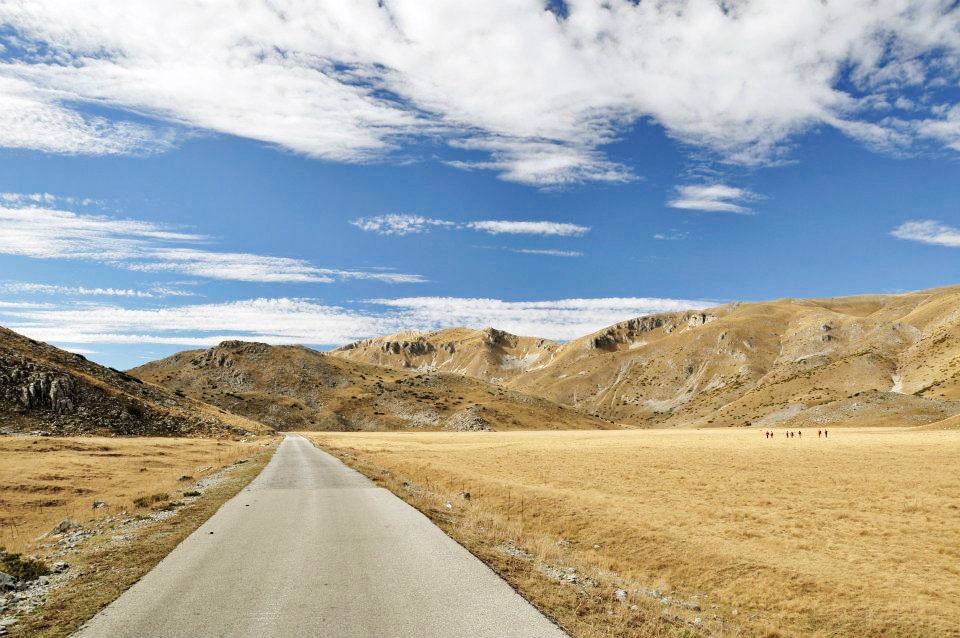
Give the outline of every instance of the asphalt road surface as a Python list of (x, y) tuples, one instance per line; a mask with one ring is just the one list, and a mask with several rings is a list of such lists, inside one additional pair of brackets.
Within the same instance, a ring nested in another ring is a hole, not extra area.
[(561, 638), (566, 636), (493, 572), (413, 508), (299, 436), (287, 436), (262, 474), (214, 515), (141, 580), (74, 634), (83, 638), (206, 637), (422, 637)]

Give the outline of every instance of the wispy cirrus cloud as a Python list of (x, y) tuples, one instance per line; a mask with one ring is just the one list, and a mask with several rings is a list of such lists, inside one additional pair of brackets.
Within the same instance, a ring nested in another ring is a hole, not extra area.
[(184, 305), (174, 308), (129, 308), (117, 305), (40, 306), (24, 305), (0, 308), (0, 318), (6, 326), (34, 338), (57, 343), (84, 344), (92, 343), (121, 344), (157, 343), (190, 346), (209, 346), (227, 339), (244, 338), (279, 344), (301, 343), (317, 345), (339, 345), (355, 340), (407, 330), (431, 330), (456, 326), (481, 327), (492, 326), (512, 332), (562, 340), (573, 339), (625, 319), (646, 314), (706, 307), (710, 302), (655, 298), (619, 298), (567, 299), (543, 301), (507, 301), (495, 299), (448, 297), (411, 297), (390, 299), (375, 299), (347, 306), (326, 305), (311, 300), (284, 298), (244, 300), (226, 303)]
[(453, 222), (425, 217), (414, 214), (404, 214), (400, 213), (358, 218), (349, 223), (364, 231), (373, 232), (383, 235), (398, 235), (417, 234), (427, 232), (433, 227), (452, 227), (457, 225)]
[(960, 229), (956, 228), (935, 220), (914, 220), (908, 221), (891, 231), (891, 235), (899, 239), (915, 241), (928, 244), (950, 247), (960, 247)]
[(723, 184), (703, 184), (699, 185), (687, 185), (677, 187), (677, 196), (666, 204), (670, 207), (679, 209), (712, 212), (725, 212), (741, 214), (749, 214), (753, 211), (744, 204), (757, 200), (759, 196), (746, 189), (734, 187)]
[[(428, 135), (477, 158), (440, 158), (459, 167), (494, 170), (504, 179), (540, 186), (631, 179), (632, 170), (608, 158), (604, 149), (641, 120), (655, 121), (673, 138), (728, 161), (756, 165), (780, 158), (794, 135), (825, 125), (876, 147), (928, 139), (953, 148), (957, 140), (951, 118), (936, 105), (953, 105), (960, 66), (960, 8), (942, 0), (852, 0), (832, 4), (759, 0), (748, 2), (631, 2), (627, 0), (568, 2), (563, 13), (527, 0), (425, 6), (421, 0), (308, 4), (226, 1), (214, 10), (202, 3), (117, 3), (112, 0), (34, 0), (0, 4), (0, 25), (13, 43), (0, 64), (0, 145), (66, 153), (126, 153), (170, 145), (170, 130), (198, 129), (232, 134), (334, 161), (367, 161)], [(896, 118), (876, 110), (877, 105), (894, 105), (908, 90), (914, 94), (909, 107), (900, 99)], [(88, 115), (88, 104), (111, 109), (112, 117)], [(126, 112), (153, 121), (150, 126), (132, 123)]]
[(522, 254), (539, 255), (562, 257), (579, 257), (583, 256), (583, 253), (579, 251), (556, 249), (537, 249), (522, 248), (518, 249), (511, 249), (511, 252)]
[[(392, 272), (322, 268), (302, 259), (255, 254), (220, 251), (199, 247), (210, 242), (207, 236), (173, 229), (151, 222), (80, 213), (37, 204), (29, 196), (24, 204), (0, 204), (0, 253), (33, 258), (94, 261), (142, 272), (169, 272), (210, 279), (252, 282), (326, 283), (348, 279), (366, 279), (392, 283), (414, 283), (424, 281), (419, 275)], [(7, 197), (4, 201), (12, 202), (15, 198)]]
[(553, 236), (579, 236), (589, 232), (590, 227), (571, 223), (565, 223), (549, 221), (519, 221), (497, 220), (486, 220), (466, 223), (468, 228), (485, 232), (492, 235), (511, 234)]
[(66, 103), (72, 96), (56, 90), (47, 89), (19, 78), (0, 75), (0, 146), (10, 148), (23, 148), (55, 153), (108, 155), (143, 154), (168, 150), (174, 146), (175, 136), (169, 127), (149, 127), (121, 120), (117, 121), (82, 114)]
[(655, 233), (652, 238), (659, 241), (678, 241), (687, 239), (689, 234), (684, 231), (670, 230), (672, 231), (661, 233)]
[(362, 217), (349, 222), (362, 230), (384, 235), (404, 235), (428, 232), (432, 228), (442, 228), (462, 230), (467, 229), (479, 231), (494, 235), (506, 234), (552, 236), (580, 236), (590, 231), (590, 227), (566, 222), (523, 220), (519, 221), (505, 220), (484, 220), (464, 222), (456, 222), (426, 217), (414, 214), (390, 214), (381, 216)]
[(63, 296), (96, 297), (119, 297), (142, 298), (177, 297), (190, 297), (197, 295), (193, 292), (166, 286), (155, 286), (145, 290), (123, 288), (105, 287), (67, 286), (62, 285), (22, 282), (0, 283), (0, 292), (19, 294), (38, 294)]

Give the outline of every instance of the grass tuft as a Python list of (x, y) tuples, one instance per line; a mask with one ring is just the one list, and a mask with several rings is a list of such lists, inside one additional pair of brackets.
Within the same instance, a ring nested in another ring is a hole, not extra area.
[(23, 558), (19, 553), (7, 553), (0, 547), (0, 571), (7, 574), (17, 580), (30, 581), (35, 580), (39, 577), (49, 575), (51, 571), (48, 565), (44, 562), (39, 560), (28, 558)]

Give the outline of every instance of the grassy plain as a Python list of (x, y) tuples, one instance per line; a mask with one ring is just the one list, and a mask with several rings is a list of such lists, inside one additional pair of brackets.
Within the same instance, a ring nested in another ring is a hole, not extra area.
[[(498, 571), (575, 636), (683, 635), (691, 632), (718, 635), (808, 636), (955, 636), (960, 634), (960, 437), (958, 430), (860, 429), (831, 430), (828, 439), (818, 439), (816, 430), (804, 430), (802, 438), (787, 439), (780, 429), (772, 440), (752, 430), (459, 433), (311, 433), (307, 436), (413, 503)], [(557, 575), (575, 567), (579, 582), (557, 582)]]
[[(12, 552), (29, 552), (39, 535), (49, 531), (61, 520), (72, 519), (82, 524), (126, 510), (131, 512), (159, 506), (190, 489), (194, 481), (179, 481), (180, 477), (187, 476), (198, 479), (240, 459), (252, 456), (268, 439), (262, 438), (239, 441), (187, 438), (18, 437), (0, 437), (0, 546)], [(134, 500), (168, 495), (145, 506), (137, 506)], [(92, 509), (94, 500), (104, 501), (107, 507)]]

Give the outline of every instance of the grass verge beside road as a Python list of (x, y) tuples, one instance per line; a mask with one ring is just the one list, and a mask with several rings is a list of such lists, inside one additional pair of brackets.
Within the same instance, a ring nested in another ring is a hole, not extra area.
[(864, 635), (957, 636), (955, 618), (960, 617), (960, 553), (954, 540), (960, 536), (960, 472), (956, 472), (960, 431), (832, 430), (829, 439), (818, 439), (816, 429), (789, 440), (780, 432), (771, 440), (754, 430), (484, 433), (310, 433), (311, 439), (417, 507), (574, 635), (578, 637), (689, 635), (838, 636)]
[[(124, 450), (145, 467), (153, 462), (164, 467), (169, 478), (137, 484), (135, 476), (150, 474), (150, 470), (130, 476), (110, 462), (126, 463), (130, 458), (108, 456), (94, 471), (94, 477), (74, 476), (69, 484), (83, 489), (93, 481), (112, 480), (134, 500), (142, 492), (143, 499), (138, 506), (117, 497), (113, 505), (130, 510), (97, 516), (94, 510), (82, 518), (80, 530), (93, 532), (76, 544), (56, 542), (70, 536), (48, 536), (19, 547), (44, 558), (63, 560), (69, 563), (66, 582), (49, 589), (42, 605), (18, 618), (18, 623), (8, 628), (11, 636), (52, 637), (67, 636), (130, 587), (260, 473), (277, 446), (268, 438), (252, 439), (243, 443), (192, 439), (106, 439), (102, 442), (88, 438), (41, 440), (37, 445), (59, 448), (60, 453), (73, 446), (79, 466), (87, 462), (81, 456), (89, 451), (88, 445), (109, 446)], [(179, 481), (182, 463), (189, 465), (202, 480)], [(23, 444), (24, 439), (0, 440), (0, 451)], [(29, 465), (28, 451), (18, 450), (18, 462)], [(56, 462), (57, 471), (63, 474), (71, 464)], [(82, 494), (87, 502), (104, 492)], [(58, 513), (43, 524), (52, 526), (62, 513)], [(18, 512), (5, 511), (5, 516), (15, 516)]]

